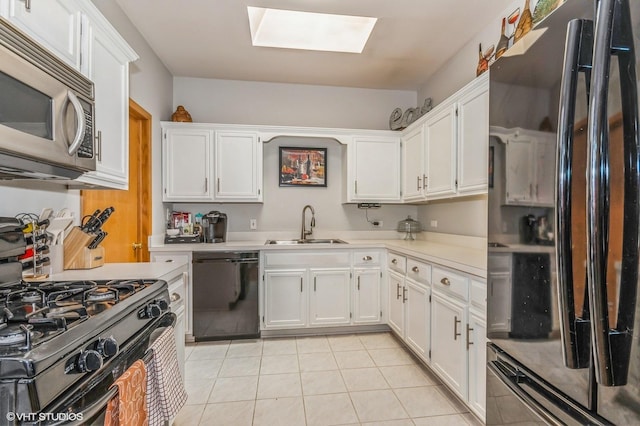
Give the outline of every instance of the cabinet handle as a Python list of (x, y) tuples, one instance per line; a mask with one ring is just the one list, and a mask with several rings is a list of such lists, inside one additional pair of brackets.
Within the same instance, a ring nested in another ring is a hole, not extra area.
[(533, 186), (531, 183), (529, 186), (529, 197), (532, 198), (533, 196)]
[(217, 191), (220, 192), (220, 178), (217, 178)]
[(205, 187), (204, 189), (205, 193), (208, 192), (208, 178), (205, 178)]
[(396, 265), (398, 262), (396, 258), (395, 258), (391, 260), (391, 263), (394, 265)]
[(445, 277), (440, 280), (440, 282), (444, 285), (449, 286), (451, 285), (450, 280), (446, 277)]
[(31, 10), (31, 0), (24, 0), (25, 6), (25, 10), (28, 12), (32, 11)]
[(535, 186), (535, 190), (536, 198), (539, 198), (539, 186), (537, 183)]
[(426, 175), (423, 175), (423, 186), (425, 190), (427, 187), (428, 179)]
[(406, 287), (403, 286), (403, 302), (404, 304), (407, 300), (407, 299), (406, 295), (407, 291)]
[(421, 188), (420, 181), (421, 183), (421, 177), (419, 176), (417, 176), (417, 190), (420, 190)]
[(174, 261), (173, 259), (169, 259), (165, 260), (165, 263), (170, 263)]
[(300, 290), (302, 294), (303, 291), (303, 279), (301, 276), (300, 281)]
[(181, 297), (177, 292), (176, 294), (175, 292), (171, 294), (170, 299), (171, 302), (175, 302), (180, 300), (181, 298)]
[(415, 265), (412, 269), (412, 270), (414, 273), (418, 273), (419, 272), (419, 268), (416, 266)]
[(357, 279), (357, 290), (360, 290), (360, 276), (358, 276)]
[(354, 186), (355, 194), (359, 193), (358, 192), (357, 180), (354, 181)]
[(397, 283), (397, 297), (395, 298), (399, 299), (401, 297), (400, 292), (400, 285), (401, 284)]
[(317, 279), (317, 277), (314, 277), (314, 292), (316, 291)]
[(470, 341), (470, 332), (474, 330), (474, 329), (469, 326), (469, 324), (467, 324), (466, 327), (466, 348), (468, 352), (470, 345), (473, 345), (473, 342)]
[(458, 333), (458, 323), (462, 323), (460, 319), (459, 321), (457, 316), (454, 316), (454, 340), (457, 340), (457, 337), (462, 335), (460, 334), (462, 333)]
[(370, 256), (368, 255), (366, 256), (365, 256), (361, 259), (364, 261), (370, 261), (374, 259)]

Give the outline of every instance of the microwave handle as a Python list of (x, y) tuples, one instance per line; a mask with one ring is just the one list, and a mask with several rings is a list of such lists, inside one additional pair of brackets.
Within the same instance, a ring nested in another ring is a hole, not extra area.
[(86, 123), (84, 115), (84, 110), (81, 103), (77, 97), (72, 91), (68, 91), (67, 96), (75, 111), (77, 117), (78, 125), (75, 136), (73, 142), (69, 145), (68, 152), (71, 156), (75, 155), (79, 148), (83, 140), (86, 128)]

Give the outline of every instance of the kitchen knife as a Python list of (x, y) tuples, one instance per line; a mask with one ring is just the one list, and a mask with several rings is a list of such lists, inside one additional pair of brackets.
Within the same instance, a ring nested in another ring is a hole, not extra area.
[(96, 219), (88, 228), (86, 232), (91, 233), (97, 233), (99, 229), (103, 226), (106, 221), (114, 211), (114, 207), (109, 207), (102, 211)]
[[(84, 222), (81, 227), (81, 230), (85, 232), (89, 232), (89, 230), (95, 226), (98, 226), (99, 223), (97, 222), (98, 218), (98, 216), (100, 213), (100, 209), (97, 209), (93, 214), (89, 216), (85, 216), (82, 221)], [(83, 221), (87, 218), (88, 218), (86, 222)]]

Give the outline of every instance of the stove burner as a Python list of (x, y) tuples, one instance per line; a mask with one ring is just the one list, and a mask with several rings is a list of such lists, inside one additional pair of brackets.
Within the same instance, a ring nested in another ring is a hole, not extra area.
[[(16, 345), (24, 343), (29, 343), (27, 342), (34, 338), (40, 337), (44, 334), (39, 331), (32, 331), (33, 325), (24, 325), (20, 326), (16, 325), (10, 325), (0, 331), (0, 346), (7, 346)], [(29, 336), (26, 334), (29, 333)]]
[(34, 290), (35, 291), (28, 291), (22, 294), (21, 300), (24, 302), (32, 303), (39, 302), (42, 298), (42, 297), (38, 292)]
[(118, 298), (118, 292), (116, 289), (105, 287), (99, 287), (85, 292), (84, 297), (85, 302), (101, 302), (116, 301)]

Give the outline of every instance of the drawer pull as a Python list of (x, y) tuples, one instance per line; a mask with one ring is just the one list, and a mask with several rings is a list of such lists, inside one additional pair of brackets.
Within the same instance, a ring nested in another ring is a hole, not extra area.
[(357, 290), (360, 290), (360, 278), (362, 277), (358, 276), (357, 279)]
[(419, 271), (419, 270), (418, 266), (414, 266), (412, 269), (412, 270), (414, 273), (418, 273)]
[(181, 297), (177, 292), (176, 294), (175, 292), (171, 294), (170, 299), (171, 302), (175, 302), (180, 300), (181, 298)]
[(451, 284), (450, 280), (446, 277), (445, 277), (440, 280), (441, 284), (448, 286), (452, 285)]
[(457, 316), (454, 316), (454, 340), (457, 340), (457, 337), (462, 335), (458, 331), (458, 323), (462, 323), (460, 319), (459, 321)]
[(361, 259), (364, 261), (369, 261), (373, 260), (372, 256), (366, 255), (368, 256), (365, 256)]
[(166, 262), (164, 263), (169, 263), (173, 262), (173, 259), (168, 259), (164, 261)]
[(395, 265), (398, 263), (397, 259), (395, 258), (391, 260), (391, 263)]

